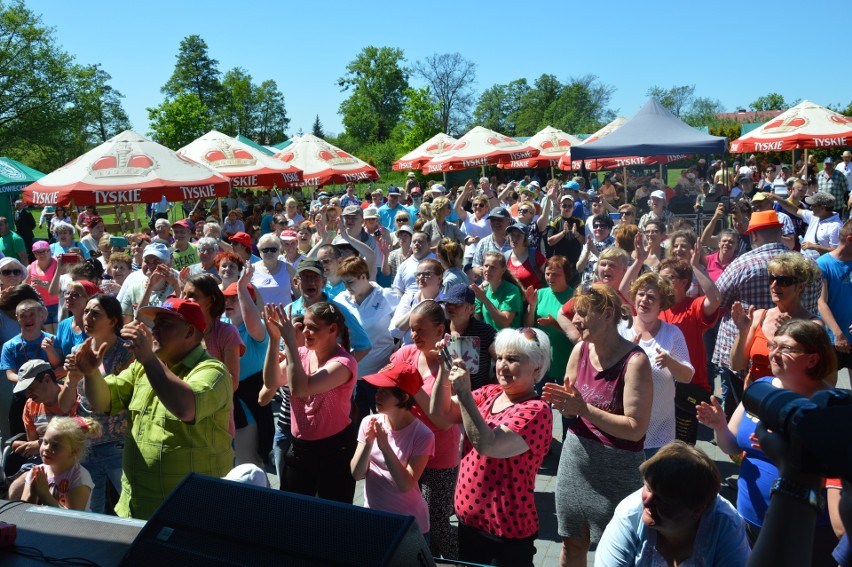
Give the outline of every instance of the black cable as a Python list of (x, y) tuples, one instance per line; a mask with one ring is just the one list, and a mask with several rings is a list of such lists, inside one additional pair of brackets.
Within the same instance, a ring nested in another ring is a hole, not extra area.
[(24, 502), (22, 501), (9, 501), (4, 504), (0, 506), (0, 513), (4, 512), (8, 508), (10, 508), (14, 506), (18, 506), (24, 504)]
[(56, 558), (45, 555), (40, 549), (29, 546), (15, 546), (6, 551), (24, 557), (38, 559), (45, 562), (58, 565), (80, 566), (91, 567), (101, 567), (97, 563), (88, 559), (80, 557), (76, 557)]

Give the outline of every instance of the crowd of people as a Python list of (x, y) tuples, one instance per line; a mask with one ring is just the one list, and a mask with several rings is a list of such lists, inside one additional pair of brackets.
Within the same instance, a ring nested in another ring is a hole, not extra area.
[[(495, 565), (532, 565), (539, 528), (534, 478), (552, 447), (555, 414), (563, 428), (555, 501), (562, 566), (585, 565), (591, 548), (599, 565), (745, 564), (757, 542), (781, 474), (756, 437), (760, 420), (741, 405), (744, 387), (763, 382), (807, 396), (836, 385), (838, 369), (852, 367), (852, 221), (847, 220), (852, 153), (844, 152), (840, 167), (830, 159), (806, 181), (795, 167), (753, 158), (731, 170), (702, 159), (669, 184), (656, 172), (502, 181), (484, 177), (454, 188), (409, 177), (405, 187), (370, 188), (362, 200), (351, 183), (342, 194), (235, 193), (221, 202), (225, 219), (198, 202), (180, 221), (165, 200), (152, 206), (150, 228), (131, 234), (109, 234), (97, 209), (44, 208), (40, 216), (49, 238), (20, 237), (0, 217), (0, 364), (8, 379), (0, 397), (2, 438), (15, 436), (8, 497), (48, 505), (146, 519), (188, 472), (224, 477), (235, 467), (249, 467), (255, 480), (274, 469), (283, 490), (352, 504), (358, 480), (364, 480), (364, 507), (414, 516), (434, 556)], [(846, 547), (839, 511), (839, 480), (815, 487), (820, 514), (812, 546), (813, 565), (829, 565)], [(741, 465), (735, 504), (719, 495), (722, 478), (711, 458), (695, 447), (700, 423), (712, 430), (719, 448)], [(15, 222), (31, 214), (18, 203)]]

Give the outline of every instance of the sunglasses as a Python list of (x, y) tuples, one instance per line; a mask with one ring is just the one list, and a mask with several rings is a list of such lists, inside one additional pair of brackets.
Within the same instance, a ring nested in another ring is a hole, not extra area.
[(776, 275), (770, 274), (769, 277), (770, 284), (774, 283), (781, 287), (787, 287), (795, 285), (799, 283), (798, 279), (792, 276)]
[(780, 345), (774, 342), (766, 342), (767, 350), (771, 353), (774, 351), (776, 351), (783, 355), (791, 356), (797, 354), (806, 352), (802, 350), (788, 345)]
[(275, 247), (265, 247), (267, 248), (262, 248), (259, 250), (263, 253), (271, 254), (276, 253), (280, 250), (279, 249)]
[(609, 228), (608, 225), (600, 223), (594, 223), (593, 226), (594, 229)]
[(478, 208), (482, 208), (486, 207), (486, 203), (483, 203), (482, 202), (475, 204), (474, 207)]
[(620, 211), (620, 213), (619, 213), (621, 217), (629, 216), (633, 216), (634, 213), (629, 211)]
[(402, 224), (406, 223), (410, 220), (406, 218), (398, 218), (394, 220), (397, 222), (395, 223)]
[(4, 270), (0, 270), (0, 275), (7, 276), (20, 276), (23, 272), (19, 269), (2, 269)]
[(561, 208), (573, 208), (573, 203), (564, 202), (562, 203), (561, 204)]
[(432, 277), (436, 273), (432, 271), (426, 271), (424, 272), (420, 272), (416, 273), (415, 278), (427, 278)]
[(81, 298), (82, 296), (80, 293), (76, 292), (66, 292), (63, 296), (67, 299), (73, 300)]
[(519, 214), (526, 214), (532, 211), (530, 210), (532, 209), (526, 208), (522, 209), (518, 209)]
[(531, 328), (526, 327), (518, 328), (518, 332), (522, 334), (527, 339), (536, 343), (539, 343), (538, 337), (534, 330)]

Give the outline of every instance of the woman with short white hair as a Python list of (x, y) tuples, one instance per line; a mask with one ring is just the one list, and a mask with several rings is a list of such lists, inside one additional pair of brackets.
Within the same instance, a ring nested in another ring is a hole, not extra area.
[(280, 259), (282, 252), (282, 244), (280, 238), (273, 233), (269, 233), (262, 236), (258, 242), (258, 248), (262, 261), (253, 263), (254, 273), (251, 282), (265, 303), (276, 305), (282, 304), (287, 305), (293, 301), (298, 295), (291, 286), (291, 281), (296, 275), (295, 269), (290, 265)]
[(54, 234), (57, 241), (50, 245), (51, 250), (51, 254), (55, 257), (68, 252), (70, 248), (79, 248), (83, 258), (89, 258), (89, 252), (80, 242), (75, 240), (75, 230), (74, 226), (66, 222), (59, 222), (54, 227)]

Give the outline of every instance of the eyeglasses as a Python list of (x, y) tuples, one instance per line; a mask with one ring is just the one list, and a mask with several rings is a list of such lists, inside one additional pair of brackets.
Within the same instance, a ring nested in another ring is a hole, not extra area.
[(573, 208), (573, 203), (566, 202), (562, 202), (564, 203), (561, 203), (561, 208)]
[(20, 276), (23, 272), (19, 269), (3, 269), (5, 270), (0, 270), (0, 275), (7, 276)]
[(423, 272), (419, 272), (415, 274), (415, 278), (417, 279), (422, 278), (427, 278), (432, 277), (436, 273), (432, 271), (425, 271)]
[(73, 300), (81, 298), (82, 296), (80, 293), (76, 292), (65, 292), (64, 297), (66, 298), (64, 299), (69, 299)]
[(781, 287), (787, 287), (795, 285), (799, 283), (798, 279), (792, 276), (778, 275), (770, 274), (769, 277), (770, 284), (774, 283)]
[(653, 235), (660, 234), (660, 231), (658, 230), (645, 230), (643, 233), (643, 234), (648, 235)]
[(262, 248), (260, 249), (261, 253), (263, 253), (270, 254), (279, 252), (279, 249), (276, 247), (265, 247), (267, 248)]
[(476, 208), (482, 208), (486, 207), (486, 203), (480, 202), (473, 205)]
[(778, 343), (770, 341), (766, 345), (769, 352), (778, 351), (780, 354), (790, 356), (797, 354), (800, 354), (806, 352), (801, 349), (787, 345), (779, 345)]

